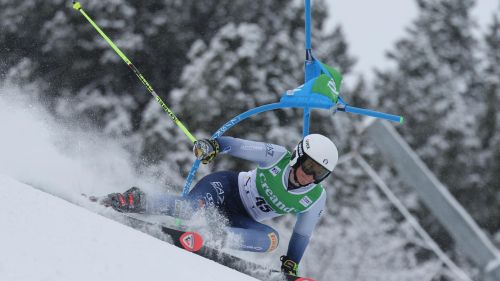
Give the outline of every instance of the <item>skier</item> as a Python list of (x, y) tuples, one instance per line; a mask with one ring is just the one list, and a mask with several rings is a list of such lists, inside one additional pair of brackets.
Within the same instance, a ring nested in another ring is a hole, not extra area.
[(195, 156), (205, 164), (210, 163), (220, 152), (257, 163), (258, 167), (250, 171), (235, 172), (231, 171), (222, 171), (209, 174), (199, 181), (186, 197), (173, 196), (168, 194), (156, 196), (147, 195), (135, 186), (122, 194), (114, 193), (107, 195), (114, 209), (121, 212), (132, 212), (150, 214), (161, 214), (188, 219), (195, 210), (209, 206), (216, 207), (229, 219), (228, 231), (241, 237), (241, 244), (237, 245), (237, 249), (258, 252), (273, 251), (279, 244), (279, 235), (277, 231), (260, 222), (289, 213), (297, 214), (297, 220), (288, 247), (287, 254), (280, 257), (282, 271), (288, 274), (297, 275), (298, 265), (301, 260), (313, 231), (324, 209), (326, 198), (325, 190), (320, 184), (334, 169), (338, 161), (338, 151), (334, 143), (328, 138), (319, 134), (311, 134), (300, 140), (292, 154), (281, 146), (229, 137), (222, 137), (215, 139), (205, 139), (195, 142), (193, 149)]

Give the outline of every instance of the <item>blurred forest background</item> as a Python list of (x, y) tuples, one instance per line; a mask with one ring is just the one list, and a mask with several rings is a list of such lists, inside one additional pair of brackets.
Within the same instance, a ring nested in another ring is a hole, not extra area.
[[(496, 245), (500, 244), (500, 10), (492, 11), (489, 29), (486, 33), (473, 32), (479, 27), (470, 15), (476, 0), (415, 0), (418, 6), (418, 15), (407, 28), (406, 34), (387, 52), (387, 59), (394, 62), (394, 67), (377, 70), (372, 84), (361, 76), (351, 77), (355, 86), (341, 88), (341, 93), (350, 104), (405, 116), (406, 123), (396, 129), (464, 207)], [(165, 102), (197, 138), (208, 137), (227, 120), (248, 109), (277, 101), (284, 92), (303, 84), (304, 38), (303, 0), (275, 0), (160, 0), (138, 1), (116, 0), (87, 0), (82, 2), (84, 8), (145, 76)], [(84, 128), (107, 135), (128, 150), (138, 173), (159, 178), (165, 183), (165, 188), (179, 192), (193, 161), (190, 141), (174, 124), (125, 64), (72, 6), (71, 1), (0, 0), (0, 86), (20, 88), (32, 101), (44, 104), (57, 119), (68, 126)], [(334, 275), (339, 280), (455, 280), (456, 276), (438, 258), (403, 218), (356, 163), (346, 159), (327, 181), (328, 209), (316, 230), (301, 266), (302, 272), (320, 279)], [(384, 162), (371, 142), (358, 136), (358, 128), (363, 118), (350, 114), (314, 111), (310, 131), (329, 135), (338, 144), (341, 156), (357, 150), (365, 157), (446, 253), (475, 280), (481, 272), (455, 246), (451, 238), (410, 189), (399, 180), (390, 163)], [(227, 133), (231, 136), (279, 144), (292, 149), (302, 135), (302, 112), (290, 109), (265, 113), (247, 120)], [(313, 52), (319, 60), (340, 70), (344, 77), (350, 77), (357, 58), (350, 51), (341, 25), (327, 32), (324, 24), (328, 16), (325, 0), (313, 1)], [(220, 157), (214, 163), (200, 169), (198, 178), (212, 171), (224, 169), (241, 170), (251, 169), (254, 164), (228, 157)], [(294, 223), (293, 215), (271, 223), (282, 232), (282, 244), (287, 244), (287, 235)]]

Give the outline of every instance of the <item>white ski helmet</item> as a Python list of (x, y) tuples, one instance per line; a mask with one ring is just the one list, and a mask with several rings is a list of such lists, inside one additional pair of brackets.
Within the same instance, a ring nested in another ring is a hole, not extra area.
[(292, 154), (290, 165), (295, 169), (299, 166), (301, 166), (306, 174), (314, 175), (315, 183), (317, 184), (326, 178), (334, 169), (338, 161), (338, 151), (336, 145), (328, 138), (319, 134), (310, 134), (303, 138), (298, 144)]

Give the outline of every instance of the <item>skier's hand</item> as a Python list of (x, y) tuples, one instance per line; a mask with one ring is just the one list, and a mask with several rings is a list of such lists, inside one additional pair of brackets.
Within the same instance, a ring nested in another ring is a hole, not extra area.
[(291, 260), (288, 256), (284, 255), (280, 257), (280, 261), (282, 262), (281, 269), (281, 271), (289, 275), (297, 276), (298, 266), (298, 265), (295, 261)]
[(203, 140), (199, 140), (194, 143), (193, 152), (198, 160), (200, 160), (203, 164), (207, 164), (211, 162), (217, 155), (219, 153), (220, 147), (219, 143), (214, 139), (201, 139)]
[(114, 193), (108, 194), (106, 199), (107, 203), (115, 210), (119, 212), (132, 213), (143, 213), (145, 208), (144, 207), (145, 204), (144, 199), (145, 195), (138, 187), (133, 187), (128, 190), (122, 194), (120, 193)]

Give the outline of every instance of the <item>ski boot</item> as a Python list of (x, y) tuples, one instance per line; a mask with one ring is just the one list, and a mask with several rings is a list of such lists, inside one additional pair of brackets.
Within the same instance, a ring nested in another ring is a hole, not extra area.
[(118, 193), (114, 193), (108, 194), (105, 200), (106, 205), (111, 206), (115, 210), (119, 212), (130, 213), (145, 213), (145, 193), (141, 191), (138, 187), (133, 187), (128, 190), (123, 193), (124, 194)]

